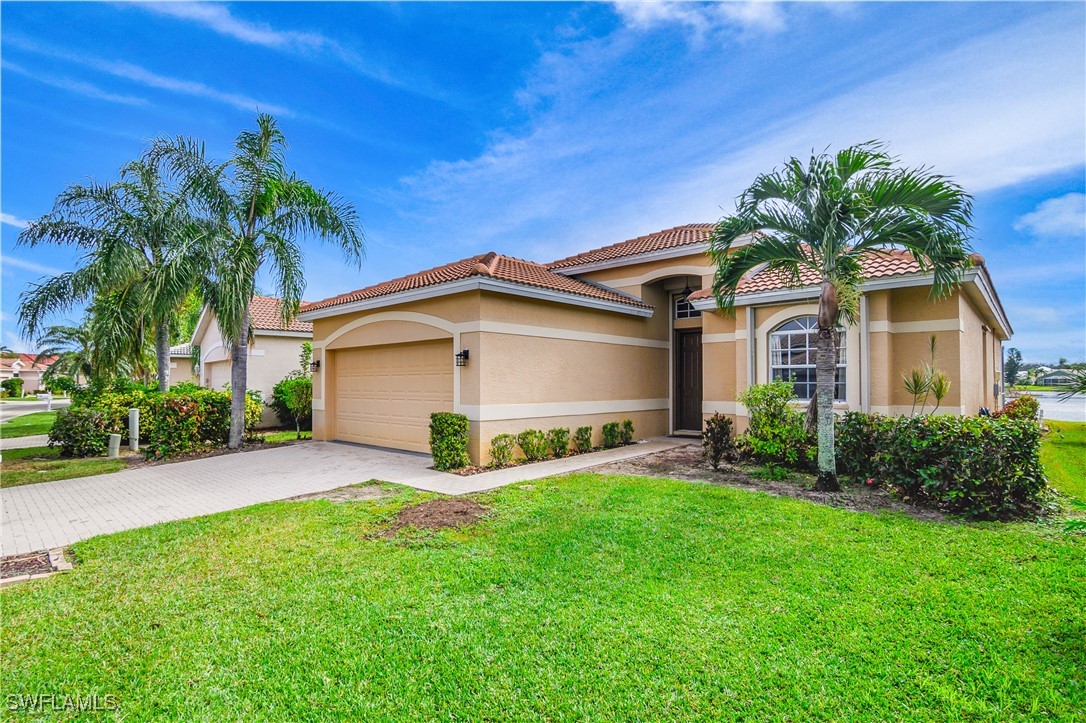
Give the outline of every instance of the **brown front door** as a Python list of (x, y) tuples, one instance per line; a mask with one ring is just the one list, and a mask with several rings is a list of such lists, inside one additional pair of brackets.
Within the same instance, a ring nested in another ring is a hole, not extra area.
[(700, 331), (677, 332), (677, 350), (675, 384), (675, 398), (676, 402), (675, 417), (675, 429), (682, 430), (700, 431), (702, 427), (702, 335)]

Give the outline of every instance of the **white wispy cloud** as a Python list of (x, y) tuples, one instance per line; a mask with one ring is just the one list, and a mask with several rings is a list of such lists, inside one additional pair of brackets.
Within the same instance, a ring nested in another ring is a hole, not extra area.
[(90, 83), (84, 82), (61, 76), (52, 75), (47, 73), (33, 72), (17, 64), (4, 60), (1, 66), (6, 70), (28, 77), (38, 82), (82, 95), (88, 97), (128, 105), (144, 105), (148, 102), (145, 99), (133, 96), (112, 93)]
[(0, 267), (8, 268), (12, 267), (47, 275), (55, 276), (65, 272), (60, 269), (19, 258), (8, 255), (5, 255), (0, 258)]
[(1058, 11), (1027, 18), (1015, 25), (918, 58), (896, 71), (796, 106), (789, 114), (758, 106), (758, 97), (728, 95), (731, 76), (717, 71), (727, 63), (740, 75), (746, 68), (724, 48), (705, 48), (646, 91), (645, 80), (629, 73), (630, 58), (643, 51), (635, 30), (622, 28), (611, 37), (581, 42), (544, 56), (521, 92), (537, 110), (526, 132), (496, 129), (488, 146), (477, 157), (436, 163), (404, 180), (405, 195), (398, 200), (413, 219), (471, 231), (458, 239), (466, 250), (498, 245), (541, 259), (679, 224), (720, 218), (756, 174), (813, 149), (843, 146), (874, 138), (888, 140), (907, 165), (930, 164), (977, 194), (1083, 165), (1086, 78), (1080, 57), (1067, 49), (1083, 46), (1078, 26)]
[(654, 1), (650, 2), (618, 0), (612, 4), (616, 11), (628, 26), (639, 28), (651, 28), (662, 25), (677, 25), (687, 27), (699, 41), (707, 34), (721, 28), (731, 28), (760, 33), (776, 33), (785, 29), (785, 15), (780, 5), (770, 0), (758, 2), (717, 2), (707, 3)]
[(0, 223), (22, 229), (27, 227), (29, 222), (26, 220), (5, 212), (0, 212)]
[(277, 30), (266, 24), (247, 21), (234, 16), (226, 4), (203, 2), (149, 2), (138, 4), (141, 8), (155, 13), (202, 24), (219, 33), (247, 43), (276, 48), (291, 47), (318, 48), (332, 44), (327, 38), (318, 33)]
[(1073, 192), (1043, 201), (1031, 212), (1023, 215), (1017, 219), (1014, 225), (1015, 230), (1027, 232), (1037, 237), (1052, 238), (1073, 238), (1081, 241), (1086, 235), (1086, 194)]
[(145, 2), (132, 5), (153, 13), (201, 25), (219, 34), (244, 43), (310, 56), (326, 56), (377, 82), (432, 99), (444, 99), (444, 95), (425, 79), (401, 69), (392, 72), (336, 40), (318, 32), (276, 29), (271, 24), (250, 21), (234, 15), (227, 4), (206, 2)]
[(242, 94), (221, 90), (203, 83), (159, 74), (139, 65), (125, 61), (108, 60), (70, 52), (16, 36), (5, 37), (5, 44), (29, 52), (74, 63), (148, 87), (190, 96), (204, 98), (250, 112), (258, 110), (282, 116), (294, 116), (293, 112), (284, 106), (264, 101)]

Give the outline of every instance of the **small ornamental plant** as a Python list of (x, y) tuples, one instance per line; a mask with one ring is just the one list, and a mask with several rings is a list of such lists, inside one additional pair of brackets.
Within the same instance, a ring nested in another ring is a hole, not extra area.
[(622, 442), (622, 434), (620, 422), (609, 422), (604, 424), (602, 428), (603, 436), (603, 446), (609, 449), (619, 446)]
[(490, 466), (496, 468), (501, 468), (510, 465), (513, 460), (513, 452), (517, 442), (516, 437), (510, 434), (500, 434), (492, 438), (490, 445)]
[(725, 460), (735, 460), (735, 446), (732, 437), (732, 420), (718, 413), (709, 418), (706, 422), (702, 437), (705, 458), (714, 470), (719, 469), (721, 462)]
[(573, 438), (576, 448), (579, 453), (583, 453), (590, 452), (593, 448), (592, 442), (593, 430), (592, 426), (583, 426), (576, 429), (574, 433)]
[(570, 430), (567, 428), (555, 428), (548, 431), (547, 436), (547, 441), (552, 455), (556, 458), (561, 458), (567, 456), (569, 452), (570, 438)]
[(620, 440), (623, 445), (628, 445), (633, 443), (635, 430), (634, 425), (631, 419), (625, 419), (621, 421), (620, 432)]
[(548, 451), (548, 444), (547, 437), (542, 431), (533, 429), (522, 431), (517, 437), (517, 441), (526, 459), (530, 462), (538, 461), (547, 457)]

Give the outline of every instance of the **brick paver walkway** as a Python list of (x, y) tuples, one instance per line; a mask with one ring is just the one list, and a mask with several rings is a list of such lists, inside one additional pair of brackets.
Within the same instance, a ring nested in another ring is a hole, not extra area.
[(59, 547), (97, 535), (228, 510), (378, 479), (445, 494), (460, 494), (482, 491), (525, 480), (541, 478), (688, 444), (690, 440), (656, 439), (638, 445), (465, 477), (434, 471), (428, 456), (335, 443), (316, 442), (133, 469), (104, 475), (0, 489), (0, 554), (9, 555)]

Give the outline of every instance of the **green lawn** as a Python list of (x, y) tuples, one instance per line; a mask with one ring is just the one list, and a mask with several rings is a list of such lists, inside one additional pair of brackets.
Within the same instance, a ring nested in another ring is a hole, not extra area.
[(1086, 504), (1086, 423), (1053, 421), (1049, 420), (1045, 423), (1051, 430), (1042, 440), (1041, 457), (1050, 486)]
[[(298, 438), (296, 431), (290, 430), (285, 431), (275, 431), (262, 434), (263, 439), (265, 443), (272, 444), (294, 441)], [(311, 439), (313, 434), (309, 431), (302, 430), (302, 439)]]
[(109, 473), (126, 468), (127, 464), (123, 459), (90, 458), (82, 459), (61, 459), (59, 448), (41, 447), (18, 449), (2, 451), (2, 469), (0, 469), (0, 487), (8, 487)]
[(550, 720), (560, 719), (849, 720), (1074, 719), (1086, 700), (1085, 538), (1033, 525), (942, 524), (839, 510), (799, 501), (703, 484), (584, 474), (511, 487), (477, 498), (493, 508), (488, 520), (461, 532), (376, 536), (399, 506), (430, 498), (406, 489), (379, 503), (282, 502), (96, 538), (73, 546), (79, 565), (69, 574), (4, 589), (0, 690), (5, 696), (50, 691), (118, 696), (118, 714), (132, 720), (155, 718), (249, 719)]
[(47, 412), (36, 412), (20, 416), (0, 424), (0, 437), (7, 438), (12, 438), (44, 434), (49, 434), (56, 416), (56, 410)]

